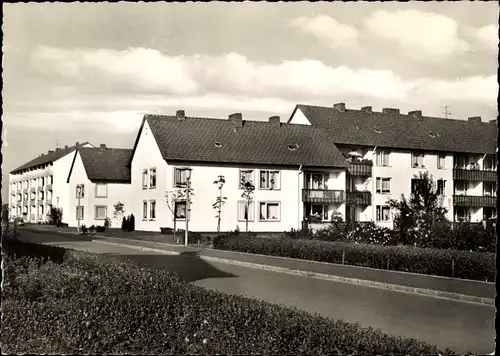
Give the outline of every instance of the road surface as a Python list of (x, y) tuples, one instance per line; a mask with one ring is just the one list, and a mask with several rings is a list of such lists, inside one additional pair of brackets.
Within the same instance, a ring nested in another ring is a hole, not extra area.
[(407, 338), (413, 338), (433, 344), (443, 349), (448, 347), (459, 353), (471, 352), (475, 354), (487, 354), (494, 350), (495, 329), (494, 324), (495, 307), (404, 293), (281, 273), (220, 263), (206, 262), (188, 255), (172, 256), (139, 251), (124, 247), (107, 245), (94, 241), (77, 241), (73, 238), (56, 235), (39, 234), (23, 231), (21, 238), (30, 241), (59, 244), (65, 247), (96, 253), (120, 255), (155, 267), (168, 269), (179, 273), (185, 280), (196, 285), (225, 293), (241, 295), (296, 307), (309, 312), (316, 312), (327, 317), (338, 318), (376, 328), (381, 328), (383, 332)]

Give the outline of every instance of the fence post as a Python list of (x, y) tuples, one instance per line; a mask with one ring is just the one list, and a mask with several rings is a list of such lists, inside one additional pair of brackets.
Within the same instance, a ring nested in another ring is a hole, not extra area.
[(345, 264), (345, 250), (343, 250), (342, 255), (342, 264)]
[(452, 260), (452, 277), (456, 276), (455, 275), (455, 262), (453, 258)]

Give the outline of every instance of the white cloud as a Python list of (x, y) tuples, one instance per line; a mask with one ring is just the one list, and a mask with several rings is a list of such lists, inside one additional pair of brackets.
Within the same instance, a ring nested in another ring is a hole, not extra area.
[(476, 30), (475, 34), (477, 39), (478, 40), (489, 48), (494, 50), (498, 50), (499, 37), (498, 36), (498, 25), (487, 25), (489, 26), (484, 26), (477, 29)]
[(301, 17), (293, 19), (290, 23), (291, 26), (298, 28), (304, 32), (317, 38), (327, 44), (332, 48), (343, 47), (353, 47), (356, 43), (358, 36), (358, 30), (350, 25), (342, 24), (328, 16), (322, 15), (318, 15), (314, 17)]
[(419, 60), (439, 60), (446, 59), (453, 55), (470, 50), (470, 44), (461, 38), (458, 25), (456, 21), (446, 16), (434, 13), (427, 13), (414, 10), (400, 10), (392, 12), (381, 10), (374, 13), (363, 21), (367, 29), (373, 34), (384, 39), (393, 41), (398, 44), (405, 53), (412, 58)]

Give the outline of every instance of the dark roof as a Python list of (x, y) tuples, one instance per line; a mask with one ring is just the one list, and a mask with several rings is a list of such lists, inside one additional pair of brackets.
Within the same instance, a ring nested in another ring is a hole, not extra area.
[(82, 160), (88, 179), (92, 181), (119, 182), (130, 183), (131, 177), (130, 168), (127, 167), (132, 153), (132, 149), (110, 148), (103, 149), (99, 148), (79, 148), (78, 151)]
[[(282, 123), (278, 126), (269, 122), (257, 121), (242, 121), (242, 126), (235, 129), (235, 124), (228, 119), (218, 119), (187, 117), (181, 121), (174, 116), (145, 115), (139, 136), (145, 121), (147, 121), (163, 157), (167, 161), (188, 161), (245, 164), (296, 165), (323, 167), (347, 167), (346, 160), (332, 141), (319, 130), (309, 126), (286, 124)], [(288, 145), (299, 145), (291, 150)]]
[(409, 114), (387, 114), (379, 112), (370, 112), (347, 109), (343, 112), (333, 107), (324, 107), (305, 105), (297, 105), (294, 111), (300, 109), (313, 126), (326, 130), (333, 141), (337, 144), (368, 146), (376, 146), (390, 148), (413, 149), (484, 154), (496, 152), (497, 127), (496, 123), (475, 122), (423, 116), (420, 120)]
[(17, 173), (23, 170), (32, 168), (38, 166), (47, 164), (55, 161), (63, 157), (72, 152), (77, 148), (89, 144), (89, 142), (85, 142), (80, 144), (56, 151), (49, 153), (45, 154), (34, 159), (26, 163), (11, 171), (11, 174)]

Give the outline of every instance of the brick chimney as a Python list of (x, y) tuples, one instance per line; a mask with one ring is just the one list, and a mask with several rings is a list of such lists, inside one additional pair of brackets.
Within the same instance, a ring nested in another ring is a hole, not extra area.
[(387, 114), (400, 114), (400, 110), (396, 108), (383, 108), (382, 111), (382, 113)]
[(68, 145), (65, 145), (64, 149), (68, 149)]
[(280, 127), (281, 123), (280, 118), (279, 116), (271, 116), (269, 119), (269, 123), (274, 127)]
[(54, 150), (50, 150), (49, 149), (48, 154), (51, 154), (55, 152)]
[(56, 148), (56, 152), (62, 151), (61, 150), (61, 148)]
[(100, 144), (100, 149), (102, 150), (106, 150), (107, 149), (106, 144)]
[(477, 123), (481, 123), (481, 118), (480, 116), (477, 116), (473, 117), (469, 117), (468, 120), (469, 122), (473, 122), (477, 124)]
[(362, 111), (368, 113), (372, 113), (372, 106), (364, 106), (366, 107), (362, 107), (361, 110)]
[(414, 110), (416, 111), (412, 111), (408, 112), (408, 115), (415, 117), (417, 119), (422, 119), (422, 111), (420, 110)]
[(345, 103), (337, 103), (333, 105), (333, 107), (341, 112), (345, 112), (346, 110)]
[(243, 126), (242, 119), (242, 114), (240, 113), (233, 113), (228, 116), (229, 122), (230, 120), (233, 124), (233, 127), (236, 128), (240, 128)]
[(185, 111), (183, 110), (177, 110), (176, 112), (176, 116), (178, 120), (184, 120), (185, 118)]

